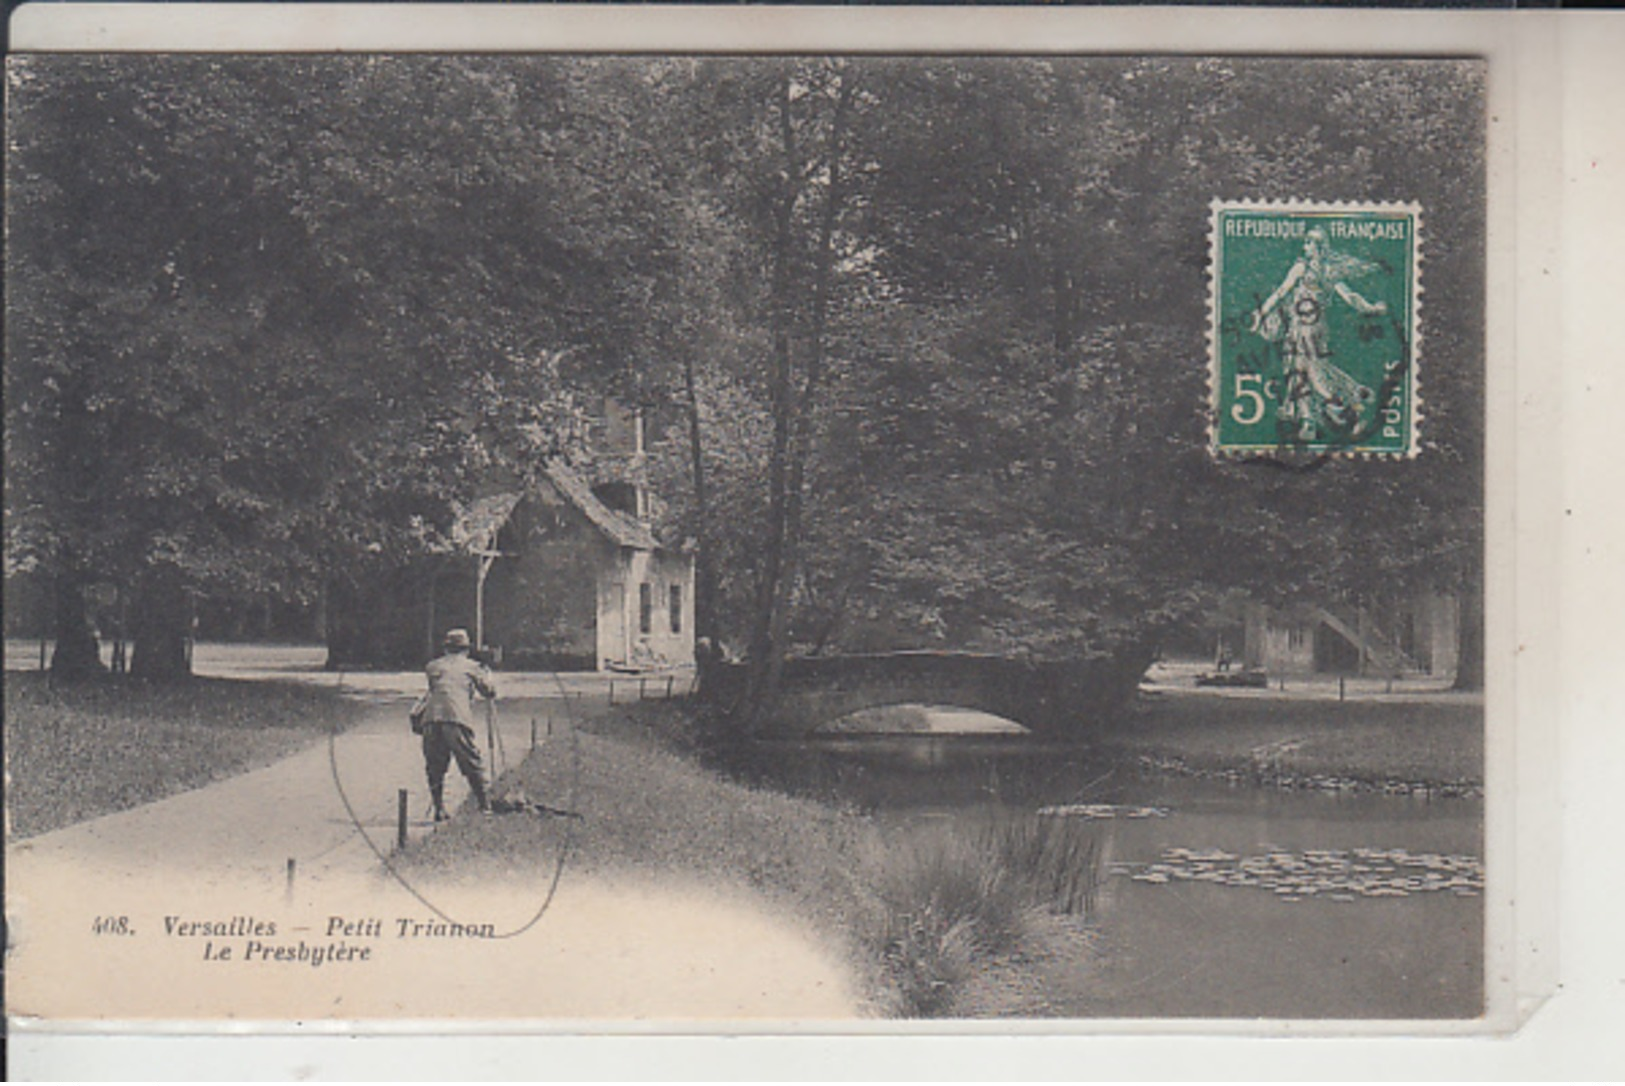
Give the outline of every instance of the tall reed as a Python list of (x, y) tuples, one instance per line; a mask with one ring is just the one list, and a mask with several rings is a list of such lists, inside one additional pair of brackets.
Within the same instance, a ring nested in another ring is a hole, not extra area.
[(915, 824), (889, 832), (874, 862), (881, 865), (872, 878), (881, 907), (865, 939), (879, 954), (909, 1016), (934, 1016), (950, 1010), (955, 988), (973, 971), (978, 960), (1010, 952), (1035, 929), (1035, 921), (1044, 914), (1088, 915), (1099, 881), (1099, 847), (1095, 832), (1084, 822), (1020, 812), (999, 811), (966, 822)]

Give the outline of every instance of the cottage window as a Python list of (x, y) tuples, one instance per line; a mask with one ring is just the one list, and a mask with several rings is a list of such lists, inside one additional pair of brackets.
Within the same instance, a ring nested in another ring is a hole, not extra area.
[(652, 632), (653, 598), (653, 585), (647, 582), (640, 584), (639, 609), (639, 625), (641, 634), (646, 635)]
[(670, 585), (669, 597), (670, 633), (679, 635), (682, 631), (682, 586), (678, 584)]

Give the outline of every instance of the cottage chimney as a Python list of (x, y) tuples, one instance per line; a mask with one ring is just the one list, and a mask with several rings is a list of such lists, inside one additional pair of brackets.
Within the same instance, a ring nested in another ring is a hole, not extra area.
[(606, 457), (629, 460), (641, 460), (645, 454), (644, 435), (644, 418), (641, 410), (635, 407), (628, 407), (611, 397), (604, 400), (601, 448), (594, 451)]
[(605, 397), (600, 424), (596, 429), (592, 456), (594, 464), (593, 492), (604, 504), (647, 523), (650, 512), (647, 491), (644, 415), (639, 408), (626, 406), (612, 397)]

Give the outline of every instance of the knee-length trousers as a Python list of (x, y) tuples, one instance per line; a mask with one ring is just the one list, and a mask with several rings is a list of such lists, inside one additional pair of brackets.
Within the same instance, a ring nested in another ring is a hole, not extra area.
[(432, 788), (438, 786), (443, 782), (451, 760), (455, 759), (459, 769), (471, 784), (484, 784), (481, 755), (472, 728), (454, 722), (433, 722), (425, 724), (422, 740), (428, 781)]

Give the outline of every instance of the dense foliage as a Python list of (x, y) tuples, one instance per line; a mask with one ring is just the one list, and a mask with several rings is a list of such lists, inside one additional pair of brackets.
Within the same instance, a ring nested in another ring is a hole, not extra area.
[[(1475, 62), (1223, 60), (1174, 58), (728, 59), (58, 56), (9, 61), (6, 571), (41, 570), (55, 577), (59, 634), (72, 634), (76, 592), (110, 583), (136, 598), (135, 630), (153, 671), (175, 668), (184, 594), (313, 597), (327, 584), (443, 547), (452, 509), (491, 479), (576, 447), (585, 397), (610, 390), (670, 423), (654, 452), (666, 532), (699, 547), (701, 629), (758, 661), (762, 685), (785, 650), (932, 645), (1057, 656), (1138, 650), (1230, 589), (1265, 599), (1368, 599), (1430, 587), (1473, 594), (1482, 567), (1483, 68)], [(1411, 463), (1333, 461), (1295, 469), (1214, 461), (1205, 450), (1208, 201), (1241, 197), (1419, 201), (1424, 219), (1423, 455)]]

